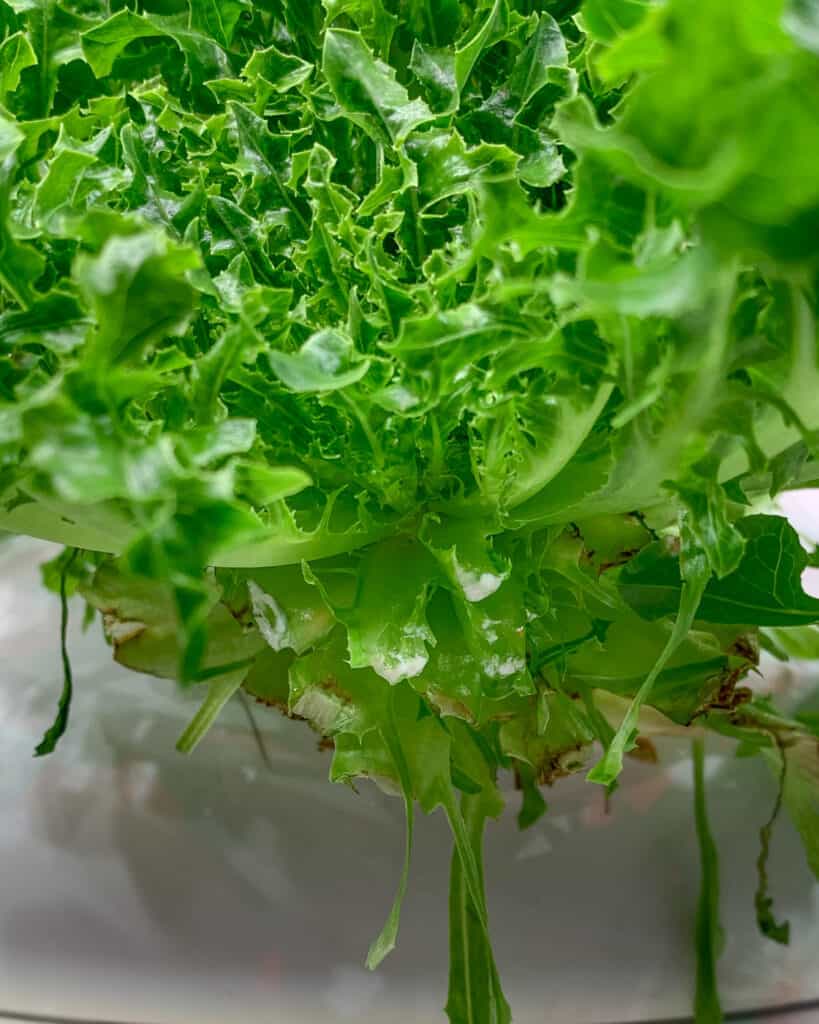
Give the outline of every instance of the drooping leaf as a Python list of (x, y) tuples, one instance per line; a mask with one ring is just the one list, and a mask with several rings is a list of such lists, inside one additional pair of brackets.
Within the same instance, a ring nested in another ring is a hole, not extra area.
[(35, 756), (43, 756), (53, 753), (59, 741), (67, 729), (73, 693), (73, 673), (67, 645), (68, 606), (67, 582), (73, 561), (79, 553), (75, 548), (65, 560), (61, 570), (59, 582), (59, 593), (61, 605), (60, 644), (63, 673), (63, 688), (59, 699), (57, 712), (54, 722), (46, 731), (42, 739), (35, 749)]
[(604, 756), (587, 776), (588, 780), (611, 786), (621, 771), (625, 752), (633, 747), (636, 737), (640, 710), (649, 698), (658, 677), (668, 661), (689, 633), (701, 603), (710, 575), (710, 565), (696, 541), (692, 541), (693, 550), (682, 552), (683, 575), (676, 618), (665, 647), (632, 701), (622, 723), (606, 749)]
[(695, 927), (697, 963), (696, 991), (694, 1005), (696, 1024), (721, 1024), (723, 1018), (717, 986), (716, 965), (722, 940), (719, 912), (720, 889), (719, 882), (718, 853), (711, 833), (707, 814), (704, 765), (704, 744), (699, 740), (694, 742), (693, 750), (694, 768), (694, 804), (695, 820), (700, 856), (700, 888)]
[(758, 927), (761, 933), (771, 940), (788, 946), (790, 935), (790, 923), (786, 921), (781, 922), (777, 920), (773, 912), (773, 899), (769, 894), (769, 879), (767, 871), (773, 830), (782, 807), (788, 762), (787, 755), (781, 750), (782, 764), (774, 807), (769, 818), (760, 830), (760, 849), (757, 861), (757, 872), (758, 882), (755, 897), (755, 905)]
[[(486, 929), (470, 892), (461, 855), (457, 848), (453, 851), (450, 875), (449, 917), (450, 923), (450, 966), (449, 989), (446, 1012), (451, 1024), (476, 1024), (482, 1022), (497, 1024), (508, 1024), (512, 1019), (510, 1008), (501, 989), (497, 969), (486, 934)], [(464, 815), (468, 836), (479, 871), (483, 873), (481, 849), (485, 818), (481, 807), (480, 796), (463, 797)]]
[(209, 730), (224, 707), (242, 685), (247, 669), (247, 667), (209, 681), (207, 694), (196, 714), (177, 741), (177, 749), (184, 754), (193, 752)]
[[(786, 808), (801, 836), (808, 864), (815, 876), (819, 877), (819, 830), (817, 826), (817, 809), (819, 805), (819, 747), (815, 736), (803, 735), (785, 749), (786, 765), (782, 796)], [(767, 747), (762, 751), (774, 772), (778, 771), (777, 757), (781, 766), (781, 758), (775, 748)]]
[[(737, 570), (720, 580), (711, 580), (704, 591), (698, 614), (704, 621), (716, 623), (745, 623), (766, 626), (794, 626), (819, 622), (819, 600), (808, 596), (802, 589), (801, 576), (808, 560), (794, 530), (783, 517), (756, 515), (739, 521), (735, 526), (747, 544)], [(671, 611), (679, 597), (681, 586), (678, 562), (660, 542), (647, 548), (622, 570), (619, 582), (620, 591), (626, 601), (645, 618), (654, 619)]]
[(404, 862), (395, 899), (383, 928), (371, 945), (367, 955), (366, 964), (368, 968), (374, 970), (395, 947), (397, 939), (400, 915), (408, 883), (414, 828), (414, 796), (410, 774), (402, 746), (395, 718), (396, 691), (392, 690), (388, 698), (388, 711), (386, 720), (381, 729), (381, 734), (393, 760), (400, 785), (405, 808), (406, 825)]

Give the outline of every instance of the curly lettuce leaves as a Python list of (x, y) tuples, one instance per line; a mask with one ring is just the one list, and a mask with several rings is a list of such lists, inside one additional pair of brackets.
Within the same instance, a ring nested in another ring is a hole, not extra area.
[[(334, 749), (333, 779), (369, 777), (404, 800), (408, 835), (395, 903), (367, 958), (374, 967), (396, 944), (416, 811), (443, 807), (453, 830), (449, 1014), (455, 1022), (509, 1019), (488, 940), (479, 835), (502, 806), (495, 776), (512, 769), (523, 788), (522, 826), (545, 810), (540, 787), (587, 766), (604, 749), (591, 775), (611, 786), (641, 733), (713, 728), (772, 763), (783, 741), (782, 796), (816, 869), (816, 743), (807, 721), (784, 719), (743, 685), (762, 644), (781, 655), (814, 657), (819, 605), (800, 585), (808, 557), (785, 520), (770, 514), (770, 495), (819, 482), (816, 228), (819, 220), (816, 30), (804, 5), (618, 2), (328, 0), (255, 6), (240, 0), (184, 0), (169, 11), (64, 0), (0, 3), (0, 527), (84, 550), (64, 584), (100, 610), (118, 662), (200, 688), (203, 702), (179, 744), (192, 750), (238, 691), (311, 724)], [(708, 920), (701, 928), (703, 1020), (717, 1016)], [(66, 723), (69, 686), (55, 730)]]

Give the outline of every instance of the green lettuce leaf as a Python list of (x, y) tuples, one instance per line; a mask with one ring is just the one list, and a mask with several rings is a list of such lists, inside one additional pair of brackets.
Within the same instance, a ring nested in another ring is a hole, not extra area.
[[(758, 515), (739, 520), (735, 527), (745, 542), (745, 549), (737, 568), (722, 579), (711, 580), (706, 586), (697, 615), (705, 621), (713, 623), (745, 623), (763, 626), (798, 626), (816, 622), (819, 617), (819, 601), (802, 591), (801, 577), (808, 560), (795, 531), (784, 518)], [(619, 580), (620, 595), (643, 617), (653, 619), (668, 613), (679, 599), (681, 584), (678, 562), (661, 542), (646, 548), (622, 570)]]

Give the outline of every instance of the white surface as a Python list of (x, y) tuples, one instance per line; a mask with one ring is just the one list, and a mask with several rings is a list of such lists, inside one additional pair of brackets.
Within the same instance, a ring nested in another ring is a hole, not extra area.
[[(193, 757), (177, 755), (173, 744), (196, 703), (169, 683), (136, 676), (113, 665), (97, 626), (81, 636), (76, 606), (71, 631), (76, 693), (69, 733), (51, 758), (33, 760), (30, 752), (51, 720), (60, 685), (57, 599), (41, 590), (36, 565), (54, 550), (39, 541), (0, 543), (0, 707), (4, 825), (0, 837), (0, 1010), (153, 1024), (371, 1021), (440, 1022), (446, 993), (448, 832), (440, 815), (420, 821), (398, 948), (374, 975), (363, 969), (363, 958), (393, 899), (403, 844), (402, 807), (369, 787), (356, 794), (326, 781), (329, 759), (305, 727), (258, 708), (274, 771), (264, 768), (239, 705), (232, 705)], [(516, 794), (504, 821), (489, 829), (486, 856), (491, 927), (505, 987), (519, 1024), (595, 1024), (688, 1015), (694, 967), (691, 934), (699, 873), (691, 811), (690, 765), (671, 750), (660, 768), (631, 763), (607, 816), (601, 789), (573, 777), (548, 792), (549, 814), (528, 833), (515, 830)], [(719, 973), (725, 1006), (748, 1008), (819, 997), (819, 895), (792, 827), (784, 818), (775, 832), (771, 876), (777, 913), (792, 920), (793, 944), (786, 950), (758, 937), (752, 915), (757, 834), (774, 800), (774, 784), (761, 763), (728, 758), (715, 747), (708, 761), (710, 813), (721, 856), (726, 947)], [(771, 683), (778, 690), (818, 681), (785, 669)], [(798, 1024), (819, 1016), (788, 1017)]]

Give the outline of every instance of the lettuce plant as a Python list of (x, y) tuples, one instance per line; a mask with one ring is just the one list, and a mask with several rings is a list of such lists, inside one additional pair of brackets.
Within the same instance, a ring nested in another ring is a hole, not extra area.
[[(782, 491), (819, 482), (817, 313), (819, 197), (819, 7), (810, 0), (260, 0), (0, 0), (0, 529), (59, 541), (67, 551), (46, 569), (46, 582), (63, 595), (64, 688), (57, 717), (36, 752), (52, 752), (69, 719), (72, 680), (65, 642), (66, 598), (77, 589), (102, 616), (118, 662), (202, 690), (202, 705), (178, 745), (192, 750), (237, 690), (308, 724), (333, 746), (332, 781), (372, 779), (405, 802), (408, 841), (395, 903), (366, 960), (372, 968), (394, 947), (408, 878), (415, 811), (441, 808), (452, 826), (450, 1019), (455, 1024), (511, 1019), (492, 954), (481, 864), (482, 829), (505, 806), (498, 776), (513, 773), (522, 792), (521, 827), (544, 813), (543, 787), (576, 770), (613, 792), (626, 756), (650, 749), (650, 732), (692, 732), (703, 884), (697, 923), (697, 1021), (717, 1022), (718, 866), (705, 808), (701, 736), (713, 731), (769, 762), (814, 871), (819, 873), (819, 732), (816, 715), (787, 716), (747, 685), (762, 646), (781, 656), (819, 656), (819, 604), (800, 584), (812, 556), (770, 500)], [(763, 829), (756, 916), (765, 935), (787, 942), (787, 925), (775, 919), (765, 868), (771, 825)]]

